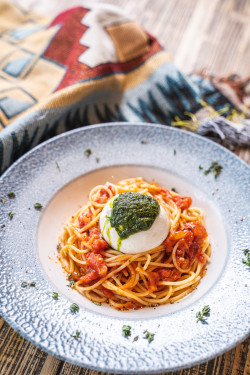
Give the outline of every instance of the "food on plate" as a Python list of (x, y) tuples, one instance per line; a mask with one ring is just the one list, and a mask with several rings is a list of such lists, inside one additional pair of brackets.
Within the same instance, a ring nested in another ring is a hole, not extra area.
[(71, 286), (87, 298), (96, 304), (106, 303), (118, 310), (128, 310), (156, 306), (177, 301), (191, 292), (195, 289), (206, 272), (206, 266), (209, 261), (211, 252), (207, 232), (204, 225), (203, 214), (199, 208), (191, 207), (192, 201), (191, 197), (182, 197), (173, 190), (168, 190), (154, 183), (149, 183), (141, 178), (130, 178), (114, 184), (108, 182), (103, 185), (96, 186), (89, 192), (89, 202), (70, 218), (59, 238), (58, 248), (60, 261), (68, 276)]
[(148, 195), (135, 192), (125, 192), (115, 196), (106, 203), (100, 215), (100, 227), (102, 236), (112, 248), (128, 254), (144, 252), (160, 245), (165, 238), (166, 238), (169, 231), (169, 221), (167, 213), (157, 200)]

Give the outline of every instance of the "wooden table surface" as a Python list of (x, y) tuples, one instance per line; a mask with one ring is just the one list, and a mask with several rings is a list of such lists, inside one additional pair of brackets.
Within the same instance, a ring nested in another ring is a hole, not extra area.
[[(224, 76), (235, 73), (245, 76), (250, 75), (250, 0), (139, 0), (102, 0), (103, 3), (111, 3), (119, 6), (152, 34), (156, 36), (163, 46), (171, 53), (178, 68), (185, 73), (196, 72), (205, 68), (210, 73)], [(0, 317), (0, 375), (95, 375), (104, 374), (67, 363), (48, 355), (24, 339), (18, 334)], [(250, 375), (250, 352), (249, 348), (250, 338), (230, 351), (205, 363), (183, 370), (169, 373), (175, 375)], [(12, 0), (17, 4), (28, 10), (32, 10), (40, 13), (54, 15), (71, 6), (87, 4), (85, 1), (69, 0)], [(239, 148), (234, 152), (245, 161), (249, 162), (250, 148)], [(99, 3), (99, 0), (92, 0), (91, 3)]]

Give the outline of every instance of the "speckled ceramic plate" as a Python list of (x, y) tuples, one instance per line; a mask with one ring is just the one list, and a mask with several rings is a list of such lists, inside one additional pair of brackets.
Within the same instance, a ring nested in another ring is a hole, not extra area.
[[(9, 168), (0, 180), (0, 195), (2, 199), (0, 217), (0, 312), (10, 325), (28, 340), (49, 353), (69, 362), (103, 371), (122, 373), (154, 373), (179, 369), (203, 362), (228, 350), (246, 338), (249, 332), (249, 267), (241, 261), (246, 257), (243, 252), (249, 245), (249, 185), (250, 175), (248, 166), (229, 151), (208, 140), (192, 134), (164, 126), (149, 124), (123, 124), (98, 125), (87, 127), (63, 134), (48, 141), (28, 153)], [(193, 204), (201, 207), (205, 214), (205, 220), (212, 247), (211, 263), (208, 267), (207, 273), (195, 291), (175, 304), (120, 313), (106, 305), (97, 306), (67, 286), (65, 274), (57, 260), (57, 239), (67, 218), (86, 202), (89, 190), (97, 184), (136, 176), (140, 176), (149, 181), (155, 180), (161, 185), (167, 188), (175, 187), (180, 194), (193, 196)], [(206, 305), (210, 305), (211, 312), (206, 325), (196, 321), (196, 313)], [(221, 174), (215, 179), (212, 173), (205, 175), (204, 171), (215, 160), (223, 166)], [(127, 338), (122, 336), (122, 325), (131, 325), (131, 336)], [(152, 343), (143, 338), (145, 329), (155, 334)], [(74, 301), (80, 306), (79, 313), (73, 314), (69, 307)], [(22, 282), (35, 282), (35, 286), (21, 287)], [(51, 292), (59, 293), (58, 300), (52, 299)], [(42, 209), (38, 210), (33, 205), (38, 202), (42, 204)], [(92, 149), (89, 157), (83, 152), (87, 149)], [(74, 338), (76, 331), (80, 332), (78, 341)], [(7, 195), (11, 191), (16, 195), (12, 198)]]

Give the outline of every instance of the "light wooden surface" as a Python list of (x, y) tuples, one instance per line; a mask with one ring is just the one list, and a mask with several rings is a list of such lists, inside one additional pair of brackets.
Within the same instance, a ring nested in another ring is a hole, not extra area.
[(90, 0), (86, 1), (72, 0), (12, 0), (12, 2), (18, 4), (24, 8), (45, 14), (55, 15), (66, 8), (91, 3), (105, 3), (120, 6), (128, 15), (136, 20), (148, 31), (155, 36), (166, 49), (171, 53), (177, 66), (183, 72), (188, 73), (207, 68), (209, 72), (219, 75), (228, 75), (235, 72), (245, 76), (250, 74), (250, 0), (244, 0)]
[[(187, 73), (199, 71), (205, 68), (208, 72), (223, 76), (233, 73), (237, 73), (243, 76), (250, 75), (250, 0), (105, 0), (101, 2), (114, 4), (119, 6), (142, 25), (147, 31), (156, 36), (163, 46), (171, 53), (178, 68), (183, 72)], [(38, 349), (15, 332), (4, 320), (0, 318), (0, 375), (97, 375), (105, 373), (100, 373), (63, 362)], [(250, 375), (250, 352), (249, 347), (250, 339), (224, 354), (203, 364), (185, 370), (169, 373), (173, 375)], [(28, 10), (32, 10), (40, 13), (54, 15), (71, 6), (88, 4), (84, 1), (70, 0), (12, 0), (17, 4)], [(235, 153), (248, 163), (249, 160), (249, 149), (235, 149)], [(92, 0), (91, 3), (99, 3), (99, 0)]]

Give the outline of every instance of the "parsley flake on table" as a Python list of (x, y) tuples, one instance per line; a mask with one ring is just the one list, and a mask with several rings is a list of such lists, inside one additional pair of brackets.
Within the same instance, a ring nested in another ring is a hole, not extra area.
[(204, 170), (204, 174), (206, 175), (210, 173), (211, 172), (213, 172), (215, 178), (219, 177), (218, 176), (221, 172), (223, 168), (224, 167), (220, 165), (217, 161), (213, 161), (208, 169)]
[(11, 220), (14, 216), (15, 214), (15, 212), (11, 212), (13, 211), (9, 212), (8, 214)]
[(8, 193), (7, 192), (7, 196), (11, 199), (15, 198), (16, 196), (16, 194), (12, 191)]
[(90, 156), (92, 152), (90, 148), (89, 148), (85, 150), (84, 153), (85, 156), (88, 157)]
[(242, 257), (242, 263), (246, 264), (249, 268), (250, 266), (250, 251), (249, 249), (245, 249), (244, 252), (245, 257), (246, 255), (246, 259), (243, 259)]
[(30, 287), (35, 287), (36, 286), (36, 282), (32, 281), (34, 282), (27, 282), (23, 281), (21, 284), (21, 287), (25, 288), (29, 286)]
[(71, 304), (70, 309), (72, 313), (80, 312), (79, 311), (79, 307), (76, 303), (72, 303), (74, 304)]
[(123, 337), (127, 337), (131, 336), (131, 326), (125, 325), (123, 325), (122, 329), (122, 333)]
[(154, 339), (155, 334), (151, 333), (147, 330), (144, 331), (145, 336), (143, 338), (148, 340), (149, 343), (151, 343)]
[(39, 210), (43, 207), (41, 203), (37, 202), (33, 204), (34, 208), (38, 210)]
[(197, 317), (196, 324), (199, 321), (201, 321), (202, 324), (207, 324), (207, 320), (206, 317), (210, 316), (210, 309), (209, 305), (206, 305), (202, 310), (202, 312), (198, 311), (200, 312), (196, 313), (196, 319)]
[(75, 335), (71, 335), (71, 338), (72, 336), (75, 340), (80, 341), (79, 339), (81, 332), (82, 331), (77, 331), (77, 329)]

